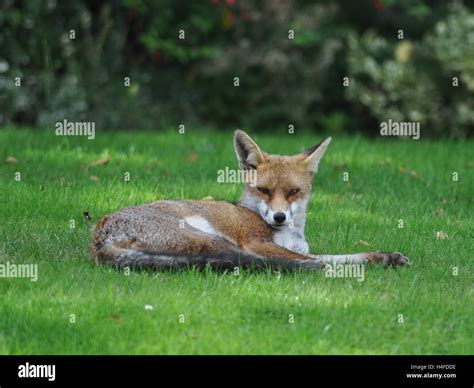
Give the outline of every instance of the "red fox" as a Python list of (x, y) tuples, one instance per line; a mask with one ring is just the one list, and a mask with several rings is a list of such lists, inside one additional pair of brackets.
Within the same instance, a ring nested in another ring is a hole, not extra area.
[(311, 194), (313, 178), (317, 172), (320, 161), (331, 141), (331, 137), (295, 156), (270, 155), (260, 149), (253, 139), (243, 131), (237, 130), (234, 136), (234, 145), (240, 169), (247, 172), (255, 172), (256, 184), (245, 182), (245, 189), (239, 201), (235, 204), (223, 201), (195, 200), (161, 201), (121, 210), (100, 220), (95, 229), (92, 246), (93, 259), (98, 263), (105, 263), (121, 268), (163, 270), (190, 267), (232, 270), (237, 267), (259, 269), (266, 268), (288, 270), (302, 269), (317, 270), (325, 267), (326, 263), (381, 263), (387, 266), (402, 266), (408, 264), (408, 258), (400, 253), (371, 252), (340, 255), (311, 255), (304, 235), (307, 207)]

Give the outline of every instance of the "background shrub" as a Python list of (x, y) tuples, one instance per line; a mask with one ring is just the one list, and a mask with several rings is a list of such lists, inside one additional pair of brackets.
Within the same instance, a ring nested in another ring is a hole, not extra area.
[[(253, 130), (287, 130), (287, 126), (332, 132), (355, 131), (376, 134), (380, 120), (421, 120), (423, 136), (447, 135), (461, 137), (472, 135), (473, 119), (474, 48), (473, 6), (459, 2), (412, 0), (397, 3), (393, 0), (360, 1), (246, 0), (174, 1), (119, 0), (99, 2), (84, 0), (73, 2), (4, 0), (0, 16), (0, 126), (9, 123), (47, 127), (62, 119), (95, 121), (99, 128), (126, 129), (155, 128), (182, 123), (226, 128), (247, 127)], [(351, 86), (343, 88), (342, 79), (349, 76)], [(404, 30), (404, 40), (397, 39), (397, 30)], [(452, 77), (459, 77), (459, 87), (452, 86)], [(239, 77), (240, 87), (233, 87), (234, 77)], [(14, 86), (16, 77), (21, 77), (21, 87)], [(124, 77), (130, 77), (130, 87), (124, 86)], [(184, 30), (185, 40), (179, 39), (179, 30)], [(70, 39), (70, 30), (75, 31), (76, 39)], [(289, 39), (289, 30), (294, 30), (294, 39)]]

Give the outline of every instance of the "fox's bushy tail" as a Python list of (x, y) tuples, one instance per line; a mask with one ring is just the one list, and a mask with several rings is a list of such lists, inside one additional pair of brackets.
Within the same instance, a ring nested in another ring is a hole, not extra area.
[(111, 265), (117, 268), (126, 268), (144, 270), (152, 270), (161, 271), (194, 268), (200, 269), (209, 268), (222, 271), (229, 270), (233, 270), (237, 267), (242, 269), (261, 270), (269, 269), (285, 271), (306, 270), (319, 270), (324, 267), (324, 263), (317, 260), (297, 260), (282, 258), (263, 258), (250, 255), (230, 253), (209, 253), (196, 255), (184, 253), (160, 253), (139, 249), (118, 247), (111, 243), (105, 243), (94, 255), (97, 263), (102, 263)]

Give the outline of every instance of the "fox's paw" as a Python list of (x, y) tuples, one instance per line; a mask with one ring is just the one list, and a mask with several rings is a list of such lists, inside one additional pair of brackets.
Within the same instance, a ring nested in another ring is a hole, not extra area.
[(401, 266), (409, 266), (410, 264), (409, 258), (398, 252), (393, 252), (388, 254), (388, 256), (384, 262), (385, 266), (394, 266), (392, 267)]
[(391, 267), (406, 266), (410, 265), (409, 258), (398, 252), (375, 252), (368, 254), (368, 258), (369, 262), (374, 263), (379, 263), (384, 264), (385, 267)]

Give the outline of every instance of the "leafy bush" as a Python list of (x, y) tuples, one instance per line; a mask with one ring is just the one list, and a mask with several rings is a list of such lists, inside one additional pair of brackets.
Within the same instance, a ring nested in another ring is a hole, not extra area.
[(450, 7), (450, 13), (446, 19), (438, 22), (430, 32), (420, 41), (412, 41), (408, 39), (397, 41), (385, 39), (369, 31), (360, 36), (352, 34), (349, 39), (348, 61), (350, 78), (354, 80), (351, 86), (347, 88), (347, 97), (356, 104), (362, 104), (380, 121), (391, 119), (395, 121), (420, 121), (424, 135), (445, 133), (448, 128), (452, 135), (463, 137), (471, 134), (474, 126), (474, 53), (474, 14), (460, 4)]
[[(0, 127), (8, 122), (49, 127), (61, 119), (94, 121), (99, 128), (155, 128), (163, 124), (176, 126), (181, 123), (231, 128), (241, 127), (287, 131), (288, 126), (340, 132), (350, 129), (374, 133), (377, 119), (422, 120), (424, 135), (446, 133), (456, 136), (471, 135), (473, 67), (472, 7), (462, 6), (448, 7), (448, 2), (405, 1), (339, 0), (333, 2), (298, 0), (241, 0), (173, 1), (120, 0), (100, 2), (81, 0), (74, 2), (5, 0), (0, 16)], [(400, 27), (406, 32), (406, 40), (397, 41), (393, 33)], [(346, 75), (351, 77), (351, 87), (344, 88), (341, 81)], [(459, 76), (459, 87), (452, 88), (452, 76)], [(15, 86), (15, 77), (21, 77), (21, 87)], [(234, 86), (234, 77), (239, 77), (239, 87)], [(125, 85), (125, 77), (130, 77), (130, 86)], [(75, 40), (70, 37), (71, 29), (75, 31)], [(290, 30), (294, 31), (294, 39), (290, 39)]]

